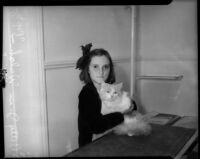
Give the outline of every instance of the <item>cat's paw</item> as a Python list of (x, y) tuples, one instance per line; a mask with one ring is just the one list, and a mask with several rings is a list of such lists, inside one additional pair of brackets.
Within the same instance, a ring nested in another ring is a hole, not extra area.
[(134, 136), (134, 133), (129, 133), (126, 135), (130, 136)]

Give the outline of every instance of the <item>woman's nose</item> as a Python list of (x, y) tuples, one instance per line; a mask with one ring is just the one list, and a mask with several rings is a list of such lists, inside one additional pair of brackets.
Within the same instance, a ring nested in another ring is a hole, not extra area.
[(99, 72), (102, 77), (104, 73), (104, 69), (102, 68), (100, 68), (100, 72)]

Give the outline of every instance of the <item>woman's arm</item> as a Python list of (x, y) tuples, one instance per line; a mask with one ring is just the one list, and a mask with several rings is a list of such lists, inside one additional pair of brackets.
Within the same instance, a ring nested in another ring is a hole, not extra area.
[(107, 130), (112, 128), (124, 121), (124, 117), (122, 113), (117, 112), (104, 115), (101, 114), (101, 102), (97, 94), (92, 93), (94, 92), (87, 91), (86, 93), (86, 91), (80, 95), (79, 98), (79, 112), (84, 119), (89, 125), (92, 132), (96, 134), (101, 133), (102, 133)]

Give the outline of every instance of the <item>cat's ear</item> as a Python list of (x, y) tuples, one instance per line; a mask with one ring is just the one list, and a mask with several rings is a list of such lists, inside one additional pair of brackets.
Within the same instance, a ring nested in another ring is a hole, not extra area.
[(118, 90), (121, 90), (123, 86), (123, 85), (122, 81), (121, 83), (115, 85)]

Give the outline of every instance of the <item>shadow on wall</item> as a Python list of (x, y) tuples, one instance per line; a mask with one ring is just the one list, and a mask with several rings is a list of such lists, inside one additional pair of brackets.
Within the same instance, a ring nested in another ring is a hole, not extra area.
[(130, 93), (130, 82), (129, 78), (130, 78), (127, 74), (127, 70), (124, 69), (126, 68), (121, 67), (123, 66), (117, 65), (115, 64), (114, 68), (115, 67), (116, 80), (116, 84), (117, 83), (123, 82), (123, 90), (124, 90)]

